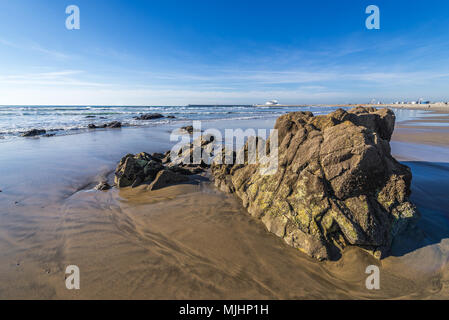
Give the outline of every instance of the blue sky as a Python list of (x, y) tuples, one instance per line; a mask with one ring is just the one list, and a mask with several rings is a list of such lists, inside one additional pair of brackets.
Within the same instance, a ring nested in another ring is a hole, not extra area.
[[(313, 1), (195, 0), (128, 1), (110, 0), (15, 0), (0, 2), (0, 104), (137, 105), (179, 105), (202, 103), (263, 103), (267, 100), (277, 99), (282, 103), (330, 103), (367, 102), (374, 98), (386, 101), (424, 98), (434, 100), (449, 100), (449, 0), (397, 1), (317, 0)], [(65, 27), (65, 7), (77, 4), (81, 13), (81, 29), (69, 31)], [(366, 30), (365, 25), (365, 8), (372, 3), (380, 8), (381, 30)]]

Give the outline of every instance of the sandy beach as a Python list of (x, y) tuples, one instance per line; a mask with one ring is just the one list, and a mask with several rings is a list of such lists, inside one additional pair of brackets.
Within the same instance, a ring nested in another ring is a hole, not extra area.
[[(206, 177), (155, 191), (148, 191), (142, 187), (111, 190), (107, 192), (95, 191), (94, 186), (103, 179), (113, 182), (113, 171), (121, 157), (127, 153), (150, 152), (164, 152), (172, 146), (168, 136), (177, 124), (98, 131), (47, 138), (21, 139), (0, 144), (0, 269), (0, 299), (380, 299), (449, 299), (449, 201), (446, 193), (449, 188), (449, 113), (434, 107), (417, 116), (410, 114), (396, 125), (391, 146), (393, 155), (413, 170), (412, 199), (421, 212), (420, 229), (424, 231), (424, 237), (400, 239), (394, 244), (392, 256), (380, 261), (358, 248), (348, 248), (339, 261), (317, 262), (289, 246), (265, 229), (264, 225), (250, 216), (235, 196), (219, 192)], [(253, 120), (204, 121), (204, 128), (273, 128), (275, 117)], [(365, 288), (365, 267), (372, 264), (379, 265), (381, 272), (381, 290), (370, 291)], [(65, 267), (76, 264), (81, 269), (81, 290), (71, 291), (65, 288)]]

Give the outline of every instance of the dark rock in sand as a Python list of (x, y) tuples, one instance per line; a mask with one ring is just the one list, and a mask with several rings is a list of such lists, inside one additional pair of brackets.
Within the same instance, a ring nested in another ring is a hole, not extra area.
[(310, 112), (295, 112), (278, 117), (275, 127), (279, 134), (279, 168), (273, 176), (262, 175), (259, 170), (262, 165), (256, 164), (234, 165), (211, 165), (216, 187), (236, 194), (252, 216), (262, 220), (269, 231), (284, 239), (286, 243), (319, 260), (337, 258), (346, 246), (358, 246), (365, 249), (379, 259), (388, 255), (394, 237), (412, 225), (419, 216), (416, 208), (410, 201), (411, 170), (394, 159), (391, 155), (389, 142), (394, 129), (395, 115), (390, 109), (356, 108), (347, 112), (340, 109), (328, 115), (315, 116)]
[(163, 118), (165, 117), (161, 114), (157, 113), (152, 113), (154, 114), (145, 114), (135, 117), (134, 118), (134, 119), (139, 120), (150, 120)]
[(188, 181), (189, 179), (184, 175), (173, 171), (168, 169), (165, 169), (158, 172), (153, 182), (149, 185), (148, 189), (151, 190), (156, 190), (172, 185), (177, 184)]
[(102, 191), (106, 191), (111, 189), (112, 187), (106, 182), (100, 182), (95, 188), (95, 190)]
[[(190, 134), (193, 134), (194, 132), (194, 127), (192, 126), (184, 126), (186, 127), (181, 127), (180, 130), (186, 132)], [(201, 131), (197, 129), (196, 131), (199, 132)]]
[(115, 182), (118, 188), (129, 187), (127, 186), (135, 187), (144, 184), (149, 184), (148, 190), (157, 190), (170, 185), (188, 181), (187, 174), (191, 174), (189, 170), (184, 170), (180, 168), (172, 168), (164, 167), (161, 160), (162, 154), (158, 154), (150, 155), (146, 153), (142, 153), (135, 155), (130, 154), (121, 159), (115, 173)]
[(129, 154), (122, 158), (115, 172), (115, 183), (118, 188), (129, 187), (135, 187), (144, 184), (148, 184), (150, 190), (154, 190), (162, 188), (169, 185), (184, 182), (189, 180), (187, 176), (195, 174), (201, 173), (209, 166), (201, 160), (201, 164), (193, 164), (193, 153), (195, 149), (199, 147), (207, 152), (213, 140), (210, 136), (204, 137), (199, 140), (187, 145), (185, 149), (179, 151), (179, 159), (170, 160), (170, 150), (164, 154), (158, 153), (154, 153), (150, 155), (146, 153), (142, 153), (135, 155)]
[(182, 127), (181, 130), (185, 131), (190, 134), (193, 134), (194, 130), (193, 126), (184, 126), (186, 127)]
[(152, 156), (146, 153), (142, 153), (135, 155), (129, 154), (122, 158), (115, 172), (115, 182), (118, 188), (128, 187), (129, 186), (135, 187), (142, 184), (149, 184), (154, 180), (158, 172), (164, 169), (160, 159), (152, 157)]
[(46, 133), (46, 130), (33, 129), (31, 130), (26, 132), (22, 134), (22, 137), (32, 137), (42, 135)]
[(150, 155), (154, 158), (161, 160), (161, 163), (165, 155), (161, 153), (153, 153)]

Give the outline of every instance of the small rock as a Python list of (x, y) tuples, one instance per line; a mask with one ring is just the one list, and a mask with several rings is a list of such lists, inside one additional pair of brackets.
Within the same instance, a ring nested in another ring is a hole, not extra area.
[(33, 129), (31, 130), (26, 132), (22, 134), (22, 137), (32, 137), (45, 134), (46, 132), (46, 130)]
[(111, 189), (112, 187), (106, 182), (100, 182), (95, 188), (95, 190), (102, 191), (106, 191)]
[(175, 119), (177, 117), (170, 115), (165, 118), (171, 119)]
[(181, 130), (188, 132), (189, 134), (193, 134), (194, 129), (193, 126), (184, 126), (186, 127), (182, 127)]

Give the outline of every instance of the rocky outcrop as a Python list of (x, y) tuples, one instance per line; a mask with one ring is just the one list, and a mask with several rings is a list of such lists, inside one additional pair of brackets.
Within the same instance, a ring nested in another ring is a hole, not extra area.
[(328, 115), (315, 116), (310, 112), (295, 112), (284, 115), (277, 119), (275, 127), (278, 131), (279, 150), (278, 169), (274, 175), (261, 175), (258, 164), (233, 165), (217, 164), (212, 165), (212, 174), (218, 188), (237, 194), (250, 214), (262, 221), (269, 231), (284, 239), (286, 243), (319, 260), (337, 258), (346, 246), (361, 246), (379, 259), (388, 255), (393, 239), (419, 217), (416, 208), (409, 200), (412, 175), (410, 169), (396, 161), (391, 155), (389, 142), (394, 129), (395, 115), (390, 109), (357, 108), (347, 111), (340, 109)]
[(143, 114), (139, 116), (133, 118), (136, 120), (150, 120), (163, 118), (165, 117), (161, 114), (157, 113), (154, 113), (150, 114)]
[(118, 188), (129, 187), (127, 186), (135, 187), (142, 184), (149, 184), (154, 180), (158, 172), (164, 169), (164, 167), (160, 159), (143, 152), (136, 155), (129, 154), (122, 158), (115, 172), (115, 183)]
[(197, 164), (193, 163), (195, 149), (200, 147), (203, 152), (210, 152), (213, 140), (212, 136), (205, 137), (200, 137), (198, 141), (188, 144), (178, 152), (176, 159), (171, 159), (171, 152), (169, 151), (164, 154), (157, 153), (149, 154), (144, 152), (136, 155), (129, 154), (122, 158), (115, 171), (115, 183), (117, 188), (132, 187), (136, 187), (143, 184), (148, 185), (148, 190), (155, 190), (163, 188), (170, 185), (177, 184), (189, 181), (188, 176), (202, 173), (210, 166), (202, 161)]

